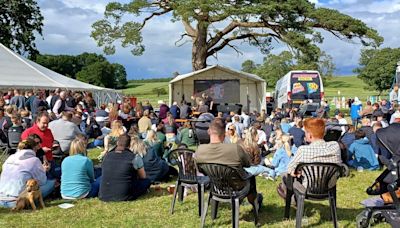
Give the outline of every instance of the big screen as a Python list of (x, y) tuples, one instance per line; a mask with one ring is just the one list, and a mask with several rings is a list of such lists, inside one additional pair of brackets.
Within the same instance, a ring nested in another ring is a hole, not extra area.
[(201, 96), (202, 93), (206, 93), (213, 99), (215, 103), (240, 103), (240, 80), (194, 80), (194, 91), (196, 96)]

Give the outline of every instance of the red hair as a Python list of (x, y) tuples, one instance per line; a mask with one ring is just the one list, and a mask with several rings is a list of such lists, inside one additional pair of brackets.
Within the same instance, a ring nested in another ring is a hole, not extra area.
[(323, 138), (325, 134), (325, 122), (323, 119), (319, 118), (309, 118), (304, 121), (304, 127), (307, 132), (311, 134), (314, 138), (323, 139)]

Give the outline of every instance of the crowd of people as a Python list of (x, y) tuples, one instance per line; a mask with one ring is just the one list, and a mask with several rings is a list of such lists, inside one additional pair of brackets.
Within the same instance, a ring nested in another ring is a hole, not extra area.
[[(160, 100), (158, 113), (148, 101), (140, 102), (133, 107), (128, 99), (121, 102), (97, 105), (90, 93), (63, 91), (58, 89), (54, 91), (29, 91), (10, 90), (0, 98), (0, 129), (1, 143), (10, 149), (10, 155), (3, 165), (0, 180), (0, 206), (13, 207), (27, 180), (32, 179), (38, 180), (44, 198), (58, 189), (63, 199), (78, 199), (96, 197), (103, 201), (118, 201), (133, 200), (146, 193), (151, 184), (169, 181), (179, 173), (169, 161), (168, 154), (175, 148), (195, 148), (201, 140), (193, 119), (206, 119), (208, 143), (199, 145), (196, 150), (195, 157), (196, 162), (225, 164), (241, 169), (252, 175), (248, 200), (261, 206), (263, 197), (257, 190), (255, 177), (259, 175), (272, 180), (281, 175), (284, 183), (287, 175), (297, 176), (296, 166), (303, 162), (318, 162), (345, 163), (359, 171), (379, 169), (380, 165), (378, 154), (390, 158), (390, 153), (377, 143), (376, 134), (378, 130), (400, 122), (400, 108), (396, 101), (383, 100), (379, 103), (367, 103), (365, 108), (357, 97), (350, 105), (350, 118), (352, 123), (348, 124), (344, 114), (337, 110), (331, 118), (327, 101), (314, 113), (306, 113), (304, 107), (266, 110), (248, 112), (245, 108), (237, 112), (224, 113), (220, 112), (211, 114), (214, 105), (212, 99), (205, 94), (193, 98), (193, 105), (186, 102), (173, 102), (171, 107)], [(102, 152), (98, 157), (100, 164), (96, 165), (87, 156), (90, 148), (101, 148)], [(325, 140), (328, 132), (338, 130), (340, 137), (335, 140)]]

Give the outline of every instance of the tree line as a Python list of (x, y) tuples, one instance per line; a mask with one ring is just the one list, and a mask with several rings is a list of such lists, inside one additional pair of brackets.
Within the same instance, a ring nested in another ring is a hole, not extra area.
[(104, 56), (93, 53), (84, 53), (76, 56), (70, 55), (43, 55), (39, 54), (35, 56), (34, 61), (39, 64), (44, 66), (56, 72), (71, 78), (102, 87), (120, 89), (125, 88), (128, 83), (126, 78), (127, 76), (125, 68), (123, 65), (116, 63), (110, 63)]

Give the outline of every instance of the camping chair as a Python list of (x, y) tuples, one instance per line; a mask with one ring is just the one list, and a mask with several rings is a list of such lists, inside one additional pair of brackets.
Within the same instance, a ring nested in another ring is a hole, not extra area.
[(169, 155), (169, 160), (172, 165), (177, 165), (179, 170), (178, 176), (175, 187), (173, 198), (171, 205), (170, 213), (173, 214), (177, 195), (179, 192), (179, 201), (183, 201), (184, 187), (189, 187), (189, 186), (197, 184), (198, 188), (198, 206), (199, 210), (198, 213), (200, 217), (203, 210), (204, 204), (204, 193), (206, 185), (209, 183), (209, 178), (204, 176), (197, 176), (197, 170), (193, 155), (194, 155), (195, 151), (188, 149), (179, 148), (172, 151)]
[(287, 183), (288, 188), (286, 197), (285, 214), (285, 218), (289, 218), (291, 201), (293, 193), (294, 193), (297, 200), (296, 223), (296, 227), (300, 228), (304, 211), (304, 199), (313, 200), (322, 200), (329, 199), (331, 214), (334, 225), (335, 228), (338, 227), (337, 221), (336, 204), (336, 183), (338, 178), (345, 175), (348, 169), (346, 165), (342, 165), (330, 163), (302, 163), (297, 166), (296, 171), (302, 175), (300, 179), (290, 178), (292, 183)]
[[(212, 210), (212, 219), (216, 219), (218, 207), (218, 202), (224, 202), (231, 203), (232, 213), (232, 227), (238, 227), (239, 223), (239, 212), (240, 202), (249, 194), (250, 188), (250, 179), (252, 176), (245, 172), (240, 172), (240, 170), (225, 165), (217, 164), (208, 164), (204, 163), (199, 165), (198, 163), (199, 171), (210, 177), (211, 187), (210, 193), (203, 212), (201, 220), (201, 227), (204, 227), (208, 206), (211, 200), (213, 201)], [(255, 204), (253, 204), (253, 211), (255, 218), (255, 224), (258, 225), (258, 210)]]

